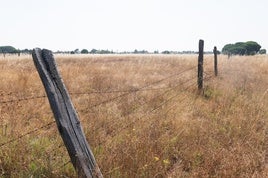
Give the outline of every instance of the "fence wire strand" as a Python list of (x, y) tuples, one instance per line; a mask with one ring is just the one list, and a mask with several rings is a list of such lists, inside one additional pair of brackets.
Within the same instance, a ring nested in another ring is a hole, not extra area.
[[(164, 78), (153, 82), (137, 89), (124, 90), (120, 90), (102, 91), (84, 92), (70, 92), (70, 95), (84, 95), (95, 94), (114, 93), (125, 93), (111, 99), (112, 102), (113, 100), (130, 94), (135, 92), (144, 91), (162, 90), (166, 88), (165, 87), (159, 88), (148, 88), (162, 82), (178, 75), (180, 75), (191, 70), (195, 69), (197, 67), (192, 67), (190, 68), (189, 68), (180, 72), (173, 74)], [(3, 101), (0, 102), (0, 104), (2, 104), (18, 102), (31, 100), (43, 98), (46, 98), (46, 95), (41, 95), (39, 96), (34, 96), (22, 98), (14, 99)], [(106, 100), (98, 104), (92, 105), (92, 107), (96, 107), (96, 106), (110, 102), (110, 100)], [(10, 94), (7, 95), (10, 96)]]
[(26, 136), (34, 133), (38, 131), (48, 127), (55, 123), (55, 121), (51, 121), (53, 122), (49, 122), (49, 123), (38, 128), (32, 130), (28, 132), (23, 134), (18, 137), (2, 143), (1, 142), (0, 147), (1, 147), (14, 142), (17, 141)]
[[(118, 130), (115, 133), (115, 131), (110, 134), (110, 135), (112, 139), (109, 140), (107, 144), (109, 145), (112, 141), (114, 137), (128, 128), (133, 124), (136, 122), (137, 122), (144, 118), (155, 111), (161, 108), (166, 104), (176, 97), (180, 96), (182, 94), (180, 93), (178, 94), (177, 94), (173, 96), (162, 102), (158, 105), (152, 109), (151, 109), (146, 112), (141, 116), (136, 118), (133, 118), (133, 120), (129, 122), (126, 126), (122, 127)], [(188, 87), (184, 89), (187, 90), (194, 85), (196, 84), (194, 83), (190, 84), (192, 85), (186, 86)], [(99, 144), (103, 144), (106, 142), (103, 142)]]
[[(130, 112), (122, 116), (125, 118), (130, 115), (134, 113), (139, 109), (143, 107), (152, 101), (161, 97), (173, 91), (177, 88), (182, 86), (183, 85), (189, 82), (193, 81), (193, 79), (197, 78), (195, 77), (193, 78), (192, 78), (188, 80), (178, 84), (173, 87), (172, 87), (158, 95), (153, 97), (154, 98), (151, 98), (144, 103), (140, 105), (135, 108)], [(93, 132), (99, 130), (102, 126), (98, 127), (93, 130)], [(105, 124), (109, 124), (108, 125), (112, 123), (112, 121), (109, 122)]]
[[(120, 133), (125, 130), (130, 126), (136, 122), (140, 120), (146, 116), (147, 116), (151, 113), (159, 109), (163, 106), (169, 102), (170, 102), (175, 98), (181, 95), (181, 93), (177, 93), (179, 94), (175, 94), (174, 96), (170, 97), (166, 100), (161, 103), (154, 108), (148, 111), (141, 116), (135, 119), (135, 118), (125, 126), (121, 128), (120, 129), (120, 130), (115, 133), (117, 134), (112, 134), (114, 133), (116, 132), (111, 133), (112, 138), (113, 138), (119, 133)], [(184, 90), (188, 90), (189, 89), (193, 86), (195, 85), (195, 83), (191, 83), (191, 84), (184, 89)], [(211, 75), (204, 78), (204, 80), (208, 80), (212, 78), (213, 78), (213, 74), (211, 74)], [(178, 101), (177, 103), (179, 103), (186, 99), (187, 97), (186, 95), (186, 97)], [(110, 140), (108, 144), (112, 141)], [(169, 108), (168, 110), (170, 110)], [(103, 144), (102, 142), (101, 144)]]
[[(148, 100), (144, 103), (140, 105), (130, 112), (123, 116), (125, 118), (130, 115), (134, 113), (138, 110), (152, 101), (161, 97), (175, 90), (179, 87), (181, 87), (186, 91), (191, 87), (196, 84), (192, 82), (196, 77), (196, 76), (180, 83), (172, 87), (168, 87), (150, 88), (160, 83), (182, 74), (190, 71), (196, 69), (196, 66), (189, 68), (184, 70), (173, 74), (148, 84), (136, 89), (122, 90), (112, 90), (102, 91), (80, 92), (70, 92), (70, 95), (86, 95), (95, 94), (118, 93), (124, 93), (119, 95), (89, 106), (89, 108), (93, 108), (116, 100), (123, 97), (127, 96), (133, 93), (145, 91), (155, 91), (166, 90), (158, 95)], [(114, 137), (125, 130), (129, 127), (136, 122), (140, 121), (142, 119), (147, 118), (146, 116), (158, 110), (172, 101), (178, 97), (181, 96), (181, 92), (178, 93), (169, 97), (155, 107), (151, 109), (146, 111), (142, 116), (135, 118), (126, 125), (127, 126), (122, 127), (118, 130), (111, 133), (111, 139), (110, 140), (100, 143), (101, 145), (105, 143), (109, 145), (112, 141)], [(19, 140), (26, 136), (34, 133), (40, 130), (51, 127), (56, 121), (52, 121), (38, 128), (32, 130), (21, 135), (16, 138), (7, 141), (0, 144), (0, 148), (1, 147)], [(0, 104), (4, 104), (31, 100), (43, 98), (46, 98), (46, 95), (42, 95), (38, 96), (33, 96), (22, 98), (6, 100), (7, 101), (1, 101)], [(181, 102), (187, 98), (187, 94), (186, 96), (179, 100), (175, 104), (168, 108), (166, 112), (167, 113), (175, 107)], [(204, 80), (209, 80), (214, 76), (209, 74), (210, 72), (206, 72)], [(60, 169), (71, 163), (71, 159), (60, 166), (58, 169)], [(191, 83), (185, 88), (181, 86), (186, 84)], [(94, 132), (98, 130), (102, 127), (97, 127), (97, 128), (92, 131)], [(64, 146), (64, 144), (62, 144), (57, 147), (60, 148)], [(11, 93), (6, 96), (12, 96)], [(3, 96), (5, 95), (0, 95)]]

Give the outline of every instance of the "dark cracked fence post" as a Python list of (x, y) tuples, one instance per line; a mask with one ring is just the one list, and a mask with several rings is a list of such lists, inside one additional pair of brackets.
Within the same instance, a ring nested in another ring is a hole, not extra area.
[(66, 88), (62, 80), (58, 70), (56, 64), (55, 60), (51, 51), (44, 49), (42, 50), (37, 48), (33, 50), (32, 55), (34, 62), (47, 94), (51, 108), (53, 112), (57, 125), (59, 131), (69, 154), (72, 163), (79, 177), (95, 178), (96, 177), (101, 178), (103, 177), (98, 166), (96, 162), (93, 154), (88, 143), (87, 142), (83, 131), (77, 114), (72, 103)]
[(214, 72), (215, 76), (218, 76), (218, 61), (217, 56), (218, 54), (217, 47), (215, 46), (213, 51), (214, 55)]
[(199, 49), (198, 64), (198, 77), (197, 75), (198, 79), (197, 81), (198, 85), (198, 89), (200, 93), (203, 88), (203, 62), (204, 46), (204, 40), (199, 40)]

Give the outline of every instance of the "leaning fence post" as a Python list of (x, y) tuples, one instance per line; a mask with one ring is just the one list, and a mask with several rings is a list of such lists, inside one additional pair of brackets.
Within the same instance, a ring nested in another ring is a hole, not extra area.
[(197, 80), (198, 85), (198, 89), (200, 92), (203, 88), (203, 62), (204, 46), (204, 40), (199, 40), (199, 49), (198, 64), (198, 82)]
[(96, 177), (102, 178), (103, 177), (98, 166), (96, 162), (93, 154), (87, 142), (82, 128), (77, 114), (72, 103), (66, 88), (62, 80), (57, 67), (55, 60), (51, 51), (44, 49), (35, 48), (32, 54), (34, 62), (47, 94), (49, 102), (55, 118), (59, 132), (60, 133), (68, 152), (72, 163), (79, 177), (95, 178)]
[(214, 55), (214, 70), (215, 76), (218, 76), (218, 68), (217, 55), (217, 47), (215, 46), (213, 51)]

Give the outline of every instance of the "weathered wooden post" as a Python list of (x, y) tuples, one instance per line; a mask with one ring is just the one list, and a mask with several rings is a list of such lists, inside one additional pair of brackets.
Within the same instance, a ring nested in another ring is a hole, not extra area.
[(214, 55), (214, 70), (215, 76), (218, 76), (218, 67), (217, 56), (218, 52), (217, 51), (217, 47), (215, 46), (213, 51)]
[(47, 94), (51, 108), (53, 112), (57, 125), (59, 131), (69, 154), (72, 163), (79, 177), (95, 178), (96, 177), (102, 178), (103, 177), (98, 166), (96, 162), (93, 154), (87, 142), (78, 117), (65, 86), (58, 71), (55, 60), (51, 51), (44, 49), (35, 48), (32, 54), (34, 62), (43, 84)]
[(198, 85), (198, 89), (200, 92), (203, 88), (203, 62), (204, 46), (204, 40), (199, 40), (199, 49), (198, 64), (198, 82), (197, 80)]

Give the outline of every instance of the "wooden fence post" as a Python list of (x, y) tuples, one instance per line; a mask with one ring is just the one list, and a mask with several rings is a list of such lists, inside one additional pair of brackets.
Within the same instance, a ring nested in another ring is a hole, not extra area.
[(96, 162), (93, 154), (87, 142), (83, 131), (77, 114), (72, 103), (66, 88), (62, 80), (57, 67), (55, 60), (51, 51), (44, 49), (42, 50), (37, 48), (33, 50), (32, 55), (34, 62), (47, 94), (51, 108), (53, 112), (57, 125), (59, 131), (69, 154), (72, 163), (79, 177), (95, 178), (96, 177), (101, 178), (103, 177), (98, 166)]
[(198, 85), (198, 89), (200, 92), (203, 88), (203, 62), (204, 46), (204, 40), (199, 40), (199, 49), (198, 64), (198, 83), (197, 81)]
[(217, 55), (217, 47), (215, 46), (213, 51), (214, 55), (214, 70), (215, 76), (218, 76), (218, 68)]

